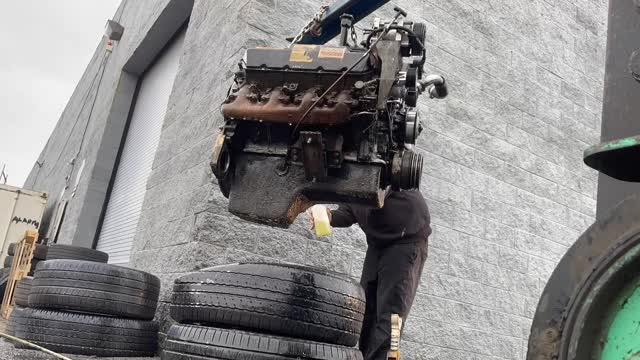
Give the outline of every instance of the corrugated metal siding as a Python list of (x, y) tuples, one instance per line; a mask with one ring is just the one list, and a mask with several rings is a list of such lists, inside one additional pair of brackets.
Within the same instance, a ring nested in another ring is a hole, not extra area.
[(146, 183), (151, 172), (156, 150), (158, 145), (170, 95), (179, 64), (185, 33), (183, 32), (174, 40), (146, 73), (142, 81), (119, 164), (100, 233), (97, 249), (109, 253), (110, 257), (109, 263), (118, 264), (127, 264), (140, 215), (146, 190)]

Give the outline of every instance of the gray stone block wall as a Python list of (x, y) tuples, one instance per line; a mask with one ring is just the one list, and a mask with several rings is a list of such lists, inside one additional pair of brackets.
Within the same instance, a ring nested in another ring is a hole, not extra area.
[[(405, 357), (412, 359), (524, 359), (531, 320), (539, 295), (556, 262), (595, 217), (596, 173), (583, 166), (580, 154), (599, 139), (605, 41), (606, 2), (602, 0), (459, 0), (437, 1), (406, 0), (396, 2), (408, 10), (410, 19), (427, 22), (428, 72), (441, 72), (450, 82), (450, 96), (444, 101), (421, 100), (420, 108), (426, 127), (417, 146), (425, 158), (422, 190), (431, 208), (434, 232), (430, 240), (429, 259), (405, 334)], [(307, 227), (307, 218), (300, 218), (288, 231), (256, 225), (234, 218), (226, 212), (226, 199), (220, 194), (208, 166), (213, 137), (222, 120), (218, 111), (245, 48), (264, 45), (285, 46), (284, 38), (296, 33), (322, 3), (315, 0), (200, 0), (195, 2), (182, 56), (147, 191), (130, 265), (157, 274), (164, 282), (158, 318), (167, 319), (171, 282), (182, 274), (216, 264), (256, 260), (283, 261), (320, 266), (359, 277), (367, 244), (358, 228), (336, 229), (332, 236), (318, 240)], [(130, 39), (113, 55), (127, 59), (165, 1), (129, 1), (122, 19)], [(54, 158), (65, 139), (77, 94), (72, 99), (41, 158)], [(28, 185), (57, 193), (64, 167), (58, 166), (48, 178), (30, 176)], [(392, 3), (377, 12), (382, 17), (392, 16)], [(72, 235), (77, 224), (65, 224), (65, 232)], [(115, 67), (109, 81), (117, 80)], [(163, 332), (171, 324), (163, 320)], [(100, 127), (89, 129), (100, 135)], [(93, 72), (91, 64), (85, 78)]]
[[(115, 154), (111, 163), (99, 163), (97, 153), (101, 143), (113, 140), (105, 138), (109, 128), (115, 126), (107, 121), (112, 108), (116, 90), (121, 80), (123, 67), (130, 58), (169, 0), (147, 0), (143, 1), (127, 1), (121, 4), (113, 18), (126, 25), (126, 34), (109, 55), (105, 51), (106, 38), (98, 39), (96, 50), (41, 154), (25, 182), (24, 187), (50, 193), (46, 215), (55, 216), (55, 211), (61, 201), (67, 201), (68, 205), (60, 231), (58, 243), (91, 246), (97, 222), (97, 214), (101, 208), (104, 200)], [(99, 87), (97, 87), (102, 60), (108, 56)], [(97, 213), (93, 216), (83, 217), (83, 213)], [(114, 146), (116, 153), (119, 144), (116, 138)], [(92, 111), (93, 98), (97, 99)], [(74, 186), (78, 178), (78, 187)], [(69, 164), (74, 159), (75, 165)]]

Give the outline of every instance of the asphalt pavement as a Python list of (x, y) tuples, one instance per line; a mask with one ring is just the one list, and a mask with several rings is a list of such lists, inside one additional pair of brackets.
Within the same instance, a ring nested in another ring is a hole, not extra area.
[[(36, 350), (16, 349), (13, 344), (3, 339), (0, 339), (0, 360), (56, 360), (56, 358), (52, 356)], [(107, 360), (159, 360), (159, 357), (133, 358), (129, 357), (111, 358), (102, 358), (73, 355), (64, 355), (74, 360), (88, 360), (92, 359)]]

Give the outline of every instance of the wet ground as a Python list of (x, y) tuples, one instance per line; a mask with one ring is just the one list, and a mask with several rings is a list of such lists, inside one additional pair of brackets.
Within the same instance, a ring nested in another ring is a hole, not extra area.
[[(4, 339), (0, 339), (0, 360), (54, 360), (57, 358), (39, 351), (33, 350), (15, 349), (13, 345)], [(87, 360), (91, 359), (110, 360), (159, 360), (159, 357), (148, 358), (150, 357), (142, 358), (126, 358), (122, 357), (118, 358), (102, 358), (73, 355), (64, 355), (74, 360)]]

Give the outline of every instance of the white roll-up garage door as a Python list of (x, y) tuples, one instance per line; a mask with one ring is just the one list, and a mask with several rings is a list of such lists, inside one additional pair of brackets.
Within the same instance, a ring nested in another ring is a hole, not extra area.
[(118, 167), (100, 232), (97, 249), (109, 253), (109, 263), (118, 264), (128, 264), (129, 258), (145, 195), (147, 181), (150, 175), (166, 112), (169, 98), (178, 69), (185, 34), (183, 32), (172, 41), (142, 78)]

